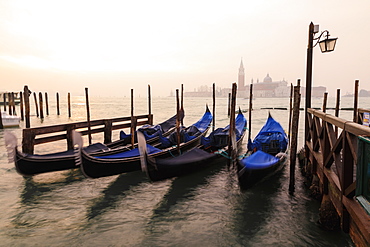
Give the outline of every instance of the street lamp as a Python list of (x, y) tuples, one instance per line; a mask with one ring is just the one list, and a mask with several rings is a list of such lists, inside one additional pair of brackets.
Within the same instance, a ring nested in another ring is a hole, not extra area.
[[(322, 53), (330, 52), (334, 50), (335, 48), (337, 38), (329, 38), (330, 35), (328, 31), (326, 30), (324, 31), (323, 31), (317, 39)], [(326, 38), (320, 41), (320, 38), (326, 34)]]
[[(306, 158), (308, 158), (308, 148), (305, 141), (308, 141), (309, 135), (309, 126), (308, 122), (307, 109), (311, 107), (311, 101), (312, 79), (312, 65), (313, 49), (318, 43), (322, 53), (330, 52), (334, 50), (337, 38), (329, 38), (329, 32), (326, 30), (320, 33), (320, 34), (316, 39), (315, 34), (319, 32), (319, 25), (315, 25), (311, 22), (309, 26), (309, 32), (307, 52), (307, 57), (306, 80), (306, 91), (305, 98), (306, 102), (305, 109), (305, 140), (304, 144), (306, 151)], [(313, 46), (314, 40), (318, 41)]]

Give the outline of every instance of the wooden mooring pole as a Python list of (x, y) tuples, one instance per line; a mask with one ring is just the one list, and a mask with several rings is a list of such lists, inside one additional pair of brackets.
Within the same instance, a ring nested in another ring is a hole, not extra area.
[(20, 107), (21, 121), (24, 121), (24, 106), (23, 93), (24, 92), (20, 91)]
[(151, 88), (149, 84), (148, 87), (148, 110), (149, 124), (152, 125), (153, 125), (153, 119), (151, 107)]
[(251, 138), (251, 130), (252, 114), (252, 110), (253, 110), (252, 106), (253, 102), (252, 104), (253, 96), (253, 84), (250, 84), (250, 88), (249, 101), (249, 107), (248, 114), (249, 112), (248, 123), (248, 142)]
[(57, 109), (57, 114), (59, 117), (60, 113), (60, 109), (59, 98), (59, 94), (57, 91), (56, 95), (56, 99)]
[(71, 98), (70, 93), (69, 91), (67, 96), (68, 104), (68, 117), (71, 118)]
[(43, 119), (44, 118), (43, 107), (43, 99), (42, 94), (43, 93), (39, 92), (39, 98), (40, 112), (40, 118)]
[(359, 80), (355, 80), (355, 86), (354, 97), (354, 101), (353, 118), (353, 122), (358, 123), (358, 92), (359, 84)]
[(292, 116), (293, 105), (292, 105), (294, 89), (293, 84), (291, 83), (290, 100), (289, 114), (288, 129), (288, 142), (290, 143), (291, 132)]
[(38, 106), (37, 97), (35, 92), (33, 92), (35, 106), (36, 114), (37, 117), (39, 117), (39, 111)]
[(231, 93), (229, 93), (228, 96), (228, 117), (230, 117), (230, 109), (231, 97)]
[(7, 103), (6, 105), (7, 100), (6, 102), (7, 94), (8, 93), (4, 93), (3, 96), (4, 112), (5, 110), (5, 113), (7, 109), (6, 107)]
[(134, 148), (135, 140), (135, 135), (136, 123), (136, 119), (134, 115), (134, 91), (135, 90), (131, 89), (131, 125), (130, 129), (131, 137), (131, 142), (132, 148)]
[(86, 104), (87, 116), (88, 132), (88, 137), (89, 145), (91, 145), (92, 141), (91, 130), (90, 113), (89, 102), (88, 89), (86, 86), (85, 90)]
[(13, 115), (12, 112), (11, 96), (11, 95), (10, 91), (8, 94), (7, 92), (8, 96), (8, 109), (9, 115)]
[(213, 98), (212, 113), (213, 114), (212, 131), (216, 130), (215, 129), (215, 106), (216, 108), (215, 103), (215, 83), (213, 83), (213, 89), (212, 93), (213, 91), (213, 95), (212, 99)]
[(326, 92), (324, 93), (323, 104), (322, 110), (325, 114), (327, 106), (327, 101), (328, 93)]
[(30, 128), (30, 106), (29, 97), (31, 93), (30, 92), (28, 88), (28, 86), (24, 86), (24, 95), (23, 93), (25, 108), (25, 114), (26, 128)]
[(228, 154), (229, 158), (228, 163), (229, 167), (231, 164), (231, 162), (234, 162), (236, 158), (236, 149), (235, 145), (236, 141), (235, 130), (235, 116), (236, 100), (237, 88), (237, 84), (233, 82), (232, 87), (231, 99), (230, 112), (230, 120), (228, 148)]
[[(336, 100), (335, 115), (337, 117), (339, 117), (340, 103), (340, 89), (337, 89)], [(335, 126), (335, 135), (338, 136), (338, 126)]]
[(1, 129), (5, 128), (3, 127), (2, 118), (2, 113), (0, 109), (0, 129)]
[(15, 96), (14, 92), (11, 93), (12, 103), (13, 115), (18, 115), (16, 114), (15, 103)]
[(290, 174), (289, 193), (293, 193), (295, 189), (295, 166), (296, 162), (297, 144), (298, 134), (299, 120), (300, 98), (301, 97), (300, 92), (300, 81), (299, 79), (297, 83), (298, 85), (294, 87), (294, 103), (293, 107), (292, 128), (292, 132), (290, 146)]
[(49, 110), (48, 99), (48, 95), (46, 91), (45, 94), (45, 99), (46, 113), (47, 117), (49, 114)]
[[(183, 114), (184, 111), (184, 106), (183, 97), (184, 87), (182, 83), (181, 86), (181, 102), (180, 109)], [(182, 127), (184, 125), (183, 121), (183, 117), (182, 118), (181, 116), (180, 121)], [(180, 114), (178, 111), (177, 114)]]
[(180, 90), (176, 89), (176, 117), (177, 115), (176, 124), (177, 141), (177, 151), (179, 155), (180, 153), (180, 142), (181, 144), (180, 135), (180, 114), (179, 91)]

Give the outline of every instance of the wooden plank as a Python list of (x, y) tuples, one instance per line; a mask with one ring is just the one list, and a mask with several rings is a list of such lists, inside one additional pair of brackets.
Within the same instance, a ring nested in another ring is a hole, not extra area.
[(366, 213), (364, 209), (362, 207), (356, 200), (352, 198), (348, 198), (344, 196), (343, 195), (342, 201), (344, 205), (347, 209), (350, 216), (353, 222), (358, 228), (361, 234), (368, 244), (369, 242), (370, 244), (370, 215)]

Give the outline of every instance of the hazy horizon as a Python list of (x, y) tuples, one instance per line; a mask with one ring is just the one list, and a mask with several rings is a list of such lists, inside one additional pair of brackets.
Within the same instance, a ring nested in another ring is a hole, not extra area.
[(229, 88), (233, 82), (237, 82), (240, 60), (243, 59), (246, 84), (263, 80), (267, 73), (276, 81), (285, 80), (296, 85), (297, 79), (301, 79), (301, 85), (305, 87), (306, 57), (308, 27), (311, 21), (320, 25), (320, 31), (329, 30), (332, 37), (339, 37), (335, 51), (327, 54), (321, 54), (319, 47), (314, 47), (313, 64), (313, 86), (326, 86), (330, 97), (334, 97), (336, 88), (341, 88), (341, 95), (354, 92), (354, 80), (360, 80), (360, 89), (370, 90), (370, 73), (369, 66), (370, 52), (367, 48), (370, 26), (370, 2), (363, 0), (353, 2), (323, 1), (294, 1), (290, 0), (276, 1), (229, 1), (225, 3), (206, 1), (189, 1), (180, 3), (172, 1), (144, 1), (136, 2), (114, 1), (95, 2), (89, 1), (48, 1), (2, 0), (0, 4), (0, 31), (2, 35), (0, 50), (0, 71), (1, 79), (0, 90), (21, 90), (25, 84), (33, 91), (71, 93), (75, 95), (83, 95), (86, 86), (91, 96), (129, 96), (132, 87), (136, 97), (146, 95), (147, 85), (151, 84), (152, 96), (167, 96), (183, 83), (185, 91), (192, 91), (202, 85)]

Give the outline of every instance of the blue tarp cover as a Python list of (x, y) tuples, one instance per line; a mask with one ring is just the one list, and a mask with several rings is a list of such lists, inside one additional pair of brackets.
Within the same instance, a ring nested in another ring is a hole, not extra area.
[[(224, 128), (219, 128), (214, 131), (210, 133), (208, 137), (202, 137), (201, 140), (201, 144), (205, 146), (204, 147), (208, 148), (209, 147), (222, 148), (228, 145), (229, 127), (229, 125)], [(239, 140), (245, 130), (246, 123), (247, 121), (242, 113), (239, 113), (236, 118), (235, 123), (236, 127), (235, 131), (236, 135), (236, 140)]]
[[(201, 119), (194, 124), (186, 128), (182, 127), (180, 127), (180, 143), (185, 143), (195, 138), (203, 133), (209, 126), (210, 125), (213, 118), (212, 114), (210, 112), (207, 106), (207, 109)], [(171, 135), (167, 137), (163, 137), (161, 133), (159, 133), (159, 139), (161, 143), (161, 144), (160, 148), (164, 149), (170, 147), (174, 145), (177, 145), (177, 133), (176, 131), (171, 134)]]
[(270, 116), (269, 117), (265, 124), (255, 138), (252, 144), (249, 140), (248, 145), (248, 150), (252, 150), (254, 149), (266, 151), (264, 148), (265, 145), (270, 145), (271, 141), (276, 140), (274, 141), (278, 141), (278, 149), (276, 153), (280, 152), (284, 152), (287, 148), (288, 141), (284, 130), (281, 125)]
[(240, 163), (248, 169), (256, 170), (260, 169), (264, 169), (269, 167), (279, 162), (278, 158), (269, 154), (259, 150), (258, 150), (249, 156), (241, 160)]
[[(104, 156), (95, 156), (95, 158), (106, 159), (116, 159), (133, 157), (140, 156), (140, 154), (138, 148), (134, 148), (134, 149), (115, 154)], [(148, 144), (147, 145), (147, 153), (149, 154), (161, 152), (161, 151), (163, 151)]]

